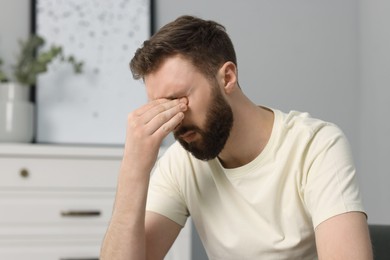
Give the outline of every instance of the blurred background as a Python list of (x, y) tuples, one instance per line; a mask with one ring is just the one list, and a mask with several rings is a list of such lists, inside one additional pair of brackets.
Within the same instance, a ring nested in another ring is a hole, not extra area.
[[(358, 171), (358, 176), (369, 223), (390, 225), (390, 171), (387, 163), (390, 153), (390, 121), (388, 117), (390, 112), (390, 1), (382, 0), (271, 0), (254, 0), (238, 1), (230, 0), (198, 1), (182, 0), (156, 0), (154, 14), (155, 30), (182, 14), (190, 14), (217, 21), (226, 26), (236, 48), (238, 59), (239, 81), (244, 92), (256, 103), (285, 111), (296, 110), (309, 112), (312, 116), (336, 123), (344, 131), (350, 142)], [(6, 63), (12, 60), (17, 48), (17, 40), (26, 38), (30, 31), (30, 0), (0, 0), (0, 55)]]

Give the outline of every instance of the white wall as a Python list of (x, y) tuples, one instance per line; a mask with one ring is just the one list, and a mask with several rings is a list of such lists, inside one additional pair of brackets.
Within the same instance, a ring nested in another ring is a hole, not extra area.
[(360, 35), (359, 39), (360, 47), (360, 85), (361, 97), (359, 101), (359, 117), (360, 121), (357, 129), (359, 133), (360, 147), (358, 161), (358, 165), (362, 173), (361, 176), (362, 188), (365, 204), (369, 214), (369, 222), (374, 223), (379, 223), (390, 224), (390, 168), (388, 164), (390, 157), (390, 122), (389, 118), (390, 104), (390, 1), (386, 0), (360, 0), (360, 17), (359, 21)]
[(6, 66), (7, 74), (11, 70), (9, 69), (10, 65), (14, 63), (15, 57), (18, 53), (19, 48), (18, 41), (25, 39), (29, 35), (30, 29), (30, 4), (31, 0), (0, 0), (0, 56), (3, 60)]

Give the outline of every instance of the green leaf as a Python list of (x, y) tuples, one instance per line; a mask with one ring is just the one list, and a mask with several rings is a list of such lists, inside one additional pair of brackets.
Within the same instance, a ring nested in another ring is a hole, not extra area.
[[(83, 62), (77, 61), (75, 57), (71, 55), (66, 58), (63, 54), (63, 46), (53, 45), (48, 49), (44, 51), (40, 49), (45, 45), (45, 39), (38, 35), (33, 34), (25, 41), (19, 41), (20, 48), (20, 52), (17, 58), (15, 65), (13, 65), (13, 73), (16, 80), (23, 85), (36, 85), (37, 75), (47, 72), (48, 68), (48, 65), (56, 59), (64, 63), (68, 63), (72, 66), (75, 73), (82, 73)], [(5, 73), (1, 68), (3, 62), (0, 58), (0, 81), (6, 81), (9, 79)]]

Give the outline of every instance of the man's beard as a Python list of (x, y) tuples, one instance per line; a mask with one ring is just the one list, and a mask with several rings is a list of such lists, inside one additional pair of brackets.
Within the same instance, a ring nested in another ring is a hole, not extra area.
[[(175, 139), (179, 141), (181, 145), (195, 157), (201, 160), (210, 160), (217, 157), (224, 147), (229, 136), (233, 123), (233, 113), (231, 108), (220, 91), (218, 85), (214, 85), (212, 92), (212, 99), (209, 106), (209, 109), (206, 115), (206, 119), (205, 128), (203, 129), (193, 125), (179, 127), (174, 133)], [(188, 131), (193, 131), (199, 134), (200, 138), (193, 142), (188, 143), (179, 137)]]

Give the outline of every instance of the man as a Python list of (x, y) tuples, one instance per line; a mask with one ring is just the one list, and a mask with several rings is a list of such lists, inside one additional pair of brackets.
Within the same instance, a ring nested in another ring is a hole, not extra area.
[[(340, 130), (333, 124), (311, 118), (305, 113), (292, 112), (285, 114), (278, 110), (255, 105), (243, 93), (238, 83), (236, 56), (232, 43), (222, 26), (212, 21), (207, 21), (189, 16), (183, 16), (163, 27), (137, 51), (131, 62), (132, 73), (135, 78), (144, 80), (150, 102), (129, 115), (126, 141), (113, 214), (102, 248), (101, 259), (163, 259), (190, 214), (210, 259), (344, 259), (373, 259), (366, 219), (355, 178), (355, 171), (346, 139)], [(157, 155), (162, 141), (172, 131), (178, 141), (170, 147), (156, 165)], [(150, 180), (150, 174), (155, 165), (155, 170)]]

